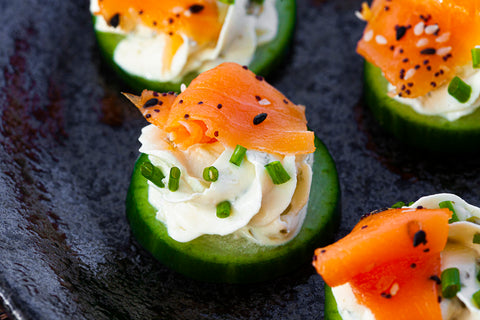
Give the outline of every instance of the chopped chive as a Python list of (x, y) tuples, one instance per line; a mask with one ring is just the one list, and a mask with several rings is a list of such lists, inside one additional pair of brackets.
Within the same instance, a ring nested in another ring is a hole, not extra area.
[(152, 163), (148, 162), (144, 162), (143, 164), (142, 162), (140, 169), (141, 173), (145, 178), (149, 180), (157, 186), (161, 188), (162, 188), (166, 187), (162, 180), (165, 177), (163, 173), (160, 168), (155, 167)]
[(448, 223), (451, 223), (459, 221), (459, 219), (453, 206), (453, 203), (450, 201), (443, 201), (439, 203), (439, 207), (441, 208), (445, 208), (449, 209), (452, 213), (452, 217), (449, 219)]
[(401, 208), (405, 206), (405, 203), (401, 201), (397, 202), (390, 207), (392, 208)]
[(480, 290), (476, 291), (472, 296), (472, 298), (474, 302), (478, 309), (479, 307), (480, 309)]
[(230, 216), (231, 212), (231, 205), (229, 201), (223, 201), (219, 203), (218, 203), (216, 207), (216, 216), (219, 218), (226, 218)]
[(448, 87), (448, 93), (457, 100), (462, 103), (463, 103), (467, 102), (470, 98), (472, 90), (471, 86), (470, 86), (457, 76), (453, 78)]
[(181, 172), (179, 168), (177, 167), (172, 167), (170, 170), (168, 185), (168, 189), (173, 192), (178, 190), (179, 188), (179, 182), (181, 174)]
[(476, 47), (471, 50), (472, 58), (473, 69), (474, 68), (480, 68), (480, 47)]
[(287, 172), (284, 168), (280, 161), (275, 161), (266, 165), (265, 167), (268, 173), (272, 179), (273, 183), (277, 185), (282, 184), (290, 180), (291, 178)]
[(473, 237), (472, 243), (473, 242), (475, 244), (480, 244), (480, 234), (478, 233), (476, 233)]
[(237, 145), (229, 161), (233, 164), (239, 167), (245, 155), (247, 150), (245, 147), (238, 145)]
[(235, 2), (235, 0), (219, 0), (222, 2), (228, 4), (234, 4)]
[(408, 203), (408, 206), (412, 206), (414, 203), (414, 201), (412, 201)]
[(448, 268), (443, 271), (441, 275), (442, 289), (442, 296), (445, 298), (451, 298), (455, 296), (458, 291), (460, 291), (460, 276), (459, 269), (457, 268)]
[(211, 167), (206, 167), (203, 171), (203, 176), (204, 180), (211, 182), (214, 182), (218, 180), (218, 176), (219, 176), (218, 170), (213, 166), (209, 166)]

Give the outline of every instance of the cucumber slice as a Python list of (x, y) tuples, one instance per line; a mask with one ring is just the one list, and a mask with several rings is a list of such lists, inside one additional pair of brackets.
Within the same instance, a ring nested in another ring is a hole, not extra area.
[(364, 82), (365, 100), (372, 112), (374, 116), (383, 127), (397, 138), (407, 143), (416, 147), (433, 151), (444, 152), (468, 152), (477, 151), (480, 143), (480, 109), (469, 115), (462, 117), (455, 121), (449, 121), (439, 116), (429, 116), (418, 114), (409, 106), (398, 102), (388, 96), (387, 91), (388, 82), (383, 76), (380, 69), (369, 62), (365, 62), (364, 71), (365, 80)]
[(148, 201), (148, 186), (147, 181), (141, 174), (139, 169), (141, 164), (148, 160), (148, 156), (143, 153), (137, 161), (133, 173), (126, 201), (127, 216), (134, 235), (140, 244), (164, 264), (174, 270), (193, 278), (213, 282), (241, 283), (256, 282), (270, 279), (294, 270), (300, 265), (311, 261), (314, 249), (326, 243), (333, 235), (339, 220), (339, 201), (340, 195), (338, 178), (334, 162), (321, 140), (315, 139), (316, 150), (314, 155), (313, 178), (307, 214), (301, 230), (297, 236), (286, 244), (278, 246), (259, 246), (245, 239), (235, 239), (231, 236), (205, 235), (186, 243), (180, 243), (169, 237), (165, 225), (155, 218), (156, 211)]
[(324, 320), (342, 320), (342, 318), (338, 311), (337, 303), (334, 297), (331, 287), (325, 284), (325, 301), (324, 316)]
[[(254, 73), (265, 76), (274, 70), (285, 57), (291, 44), (294, 32), (296, 19), (296, 0), (276, 0), (276, 7), (278, 14), (279, 23), (277, 35), (273, 40), (257, 48), (252, 61), (248, 66)], [(181, 83), (189, 84), (199, 74), (196, 72), (192, 72), (188, 74), (179, 82), (162, 82), (149, 80), (145, 78), (131, 74), (123, 70), (114, 62), (113, 58), (115, 49), (118, 44), (126, 36), (108, 32), (95, 31), (97, 41), (103, 56), (109, 65), (124, 81), (127, 85), (141, 93), (144, 88), (161, 92), (174, 91), (179, 92)], [(97, 17), (93, 16), (93, 25)]]

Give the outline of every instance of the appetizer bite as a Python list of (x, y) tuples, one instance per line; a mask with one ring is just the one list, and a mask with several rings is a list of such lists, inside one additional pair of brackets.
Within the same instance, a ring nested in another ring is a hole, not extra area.
[(172, 92), (163, 94), (145, 90), (141, 96), (125, 94), (138, 108), (151, 124), (143, 128), (140, 138), (142, 154), (136, 163), (127, 198), (127, 214), (133, 233), (141, 244), (167, 266), (190, 277), (208, 281), (238, 283), (266, 280), (288, 272), (311, 259), (311, 251), (330, 235), (336, 225), (339, 196), (338, 179), (334, 163), (324, 145), (306, 128), (305, 107), (293, 103), (259, 76), (236, 63), (225, 63), (201, 74), (178, 96)]
[(325, 319), (331, 320), (350, 319), (408, 319), (457, 320), (466, 319), (480, 319), (480, 276), (478, 263), (480, 256), (480, 208), (470, 205), (456, 195), (450, 194), (438, 194), (421, 198), (407, 207), (400, 205), (381, 212), (374, 212), (363, 217), (350, 234), (332, 245), (316, 250), (313, 264), (326, 283), (326, 294)]
[(374, 0), (370, 9), (365, 2), (359, 17), (368, 22), (357, 48), (358, 53), (365, 58), (365, 96), (366, 102), (381, 125), (400, 139), (415, 146), (440, 151), (475, 151), (480, 142), (480, 66), (480, 36), (477, 31), (480, 27), (480, 5), (479, 1), (463, 0), (406, 0), (402, 1)]
[(275, 68), (285, 55), (291, 42), (295, 26), (296, 6), (295, 0), (149, 0), (142, 1), (128, 0), (90, 0), (90, 10), (93, 15), (95, 31), (100, 48), (107, 61), (132, 88), (139, 90), (146, 88), (159, 91), (174, 91), (178, 92), (182, 83), (187, 84), (200, 73), (216, 66), (223, 62), (234, 62), (245, 65), (255, 72), (265, 75)]

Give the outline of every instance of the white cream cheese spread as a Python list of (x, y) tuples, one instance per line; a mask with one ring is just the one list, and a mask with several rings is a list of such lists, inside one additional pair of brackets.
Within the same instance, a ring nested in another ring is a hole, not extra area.
[[(448, 88), (449, 82), (443, 85), (423, 96), (415, 98), (405, 98), (397, 95), (393, 98), (399, 102), (411, 106), (418, 114), (434, 116), (432, 115), (440, 116), (450, 121), (454, 121), (463, 116), (473, 113), (480, 105), (480, 70), (474, 69), (470, 65), (460, 69), (458, 76), (469, 85), (471, 86), (472, 92), (469, 100), (462, 104), (448, 93)], [(395, 89), (390, 83), (388, 90), (391, 91)]]
[[(187, 242), (205, 234), (216, 235), (234, 235), (247, 238), (260, 245), (279, 245), (292, 239), (299, 231), (305, 218), (312, 176), (313, 154), (298, 156), (293, 155), (281, 157), (249, 149), (240, 167), (229, 162), (233, 151), (218, 142), (194, 145), (183, 151), (166, 147), (161, 136), (161, 131), (153, 125), (148, 125), (143, 130), (139, 139), (142, 144), (140, 152), (147, 154), (151, 163), (161, 169), (165, 175), (164, 182), (168, 185), (168, 172), (174, 165), (181, 170), (179, 189), (173, 193), (167, 188), (159, 188), (149, 181), (149, 201), (157, 211), (156, 218), (166, 225), (170, 237), (180, 242)], [(265, 164), (279, 160), (292, 179), (283, 184), (275, 185), (265, 169)], [(216, 204), (226, 200), (231, 203), (231, 215), (226, 218), (217, 218), (216, 213)], [(219, 171), (218, 181), (208, 182), (203, 179), (203, 168), (213, 166)]]
[[(470, 205), (458, 196), (451, 194), (438, 194), (430, 196), (422, 197), (409, 207), (414, 208), (420, 206), (431, 209), (439, 208), (439, 203), (445, 201), (451, 201), (458, 217), (460, 221), (449, 224), (449, 233), (447, 245), (441, 254), (441, 270), (454, 267), (459, 269), (460, 273), (461, 289), (453, 299), (443, 299), (440, 305), (442, 312), (442, 318), (445, 320), (476, 320), (480, 319), (480, 309), (472, 302), (472, 295), (480, 289), (480, 283), (476, 278), (478, 270), (478, 262), (480, 258), (480, 244), (473, 243), (472, 239), (475, 234), (480, 234), (480, 225), (473, 222), (466, 222), (471, 220), (480, 221), (480, 208)], [(368, 308), (358, 303), (350, 285), (346, 284), (332, 288), (333, 294), (337, 303), (337, 307), (340, 314), (344, 320), (373, 320), (376, 318)]]
[[(217, 0), (219, 11), (219, 20), (223, 22), (219, 36), (214, 46), (198, 46), (196, 42), (184, 35), (183, 42), (174, 55), (170, 68), (163, 68), (163, 57), (167, 34), (158, 33), (154, 30), (140, 24), (132, 32), (126, 33), (120, 28), (110, 27), (102, 16), (97, 16), (95, 27), (97, 31), (121, 34), (127, 36), (117, 44), (114, 54), (114, 62), (125, 71), (133, 75), (139, 76), (154, 81), (171, 82), (180, 82), (185, 75), (191, 72), (203, 72), (227, 61), (234, 62), (247, 66), (251, 61), (257, 47), (272, 40), (276, 35), (279, 21), (275, 5), (275, 0), (265, 0), (262, 6), (254, 5), (255, 11), (249, 4), (249, 0), (236, 0), (234, 4), (227, 5)], [(90, 11), (94, 13), (99, 11), (98, 0), (91, 0)]]

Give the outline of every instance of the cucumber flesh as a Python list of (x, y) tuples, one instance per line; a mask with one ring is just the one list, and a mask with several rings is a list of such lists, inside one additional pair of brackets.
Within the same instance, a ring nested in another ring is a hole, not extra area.
[(167, 266), (176, 271), (193, 278), (211, 282), (244, 283), (264, 281), (292, 271), (305, 263), (310, 263), (312, 258), (314, 249), (322, 245), (326, 245), (333, 235), (339, 221), (339, 203), (340, 195), (338, 178), (334, 162), (321, 140), (315, 139), (316, 150), (314, 156), (313, 177), (307, 213), (302, 229), (296, 237), (284, 245), (276, 246), (261, 246), (244, 239), (235, 239), (231, 236), (204, 235), (189, 242), (183, 243), (178, 242), (169, 237), (165, 225), (155, 218), (156, 211), (148, 201), (148, 186), (147, 181), (140, 173), (140, 166), (144, 161), (148, 161), (148, 155), (142, 154), (136, 163), (132, 177), (126, 201), (127, 215), (133, 234), (141, 245), (160, 261)]
[(387, 90), (388, 82), (383, 76), (380, 69), (369, 62), (365, 62), (364, 70), (365, 100), (372, 112), (374, 116), (383, 128), (388, 131), (400, 140), (417, 148), (426, 149), (436, 152), (478, 152), (480, 141), (480, 108), (469, 115), (462, 117), (455, 121), (450, 121), (439, 116), (429, 116), (420, 114), (416, 112), (409, 106), (401, 103), (391, 98), (387, 94)]
[[(276, 37), (271, 41), (257, 48), (249, 68), (255, 73), (265, 76), (272, 72), (281, 62), (287, 53), (293, 38), (296, 20), (296, 0), (276, 0), (276, 7), (278, 14), (279, 24)], [(172, 91), (179, 92), (182, 83), (189, 84), (199, 74), (196, 72), (192, 72), (184, 76), (182, 80), (178, 82), (164, 82), (149, 80), (145, 78), (131, 74), (122, 69), (115, 63), (113, 58), (115, 49), (118, 44), (126, 36), (108, 32), (95, 31), (97, 41), (103, 56), (108, 64), (120, 77), (128, 86), (140, 93), (143, 89), (148, 89), (163, 92)], [(93, 16), (94, 26), (96, 17)]]

